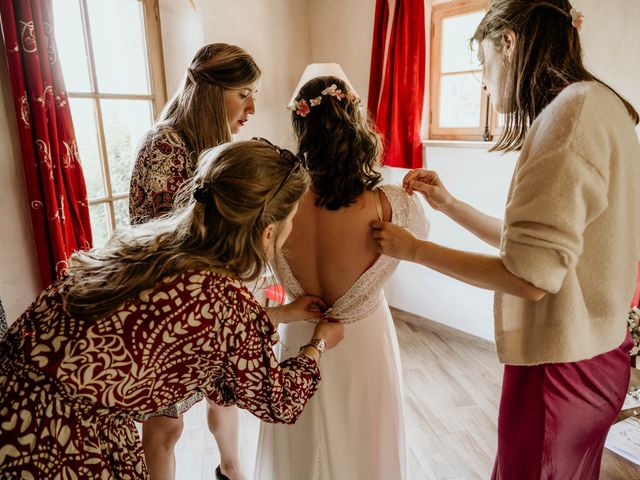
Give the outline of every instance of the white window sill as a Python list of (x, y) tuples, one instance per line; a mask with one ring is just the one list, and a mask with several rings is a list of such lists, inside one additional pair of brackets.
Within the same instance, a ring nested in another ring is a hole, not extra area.
[(494, 146), (496, 142), (492, 141), (467, 141), (445, 140), (423, 140), (421, 144), (425, 147), (463, 148), (474, 148), (483, 149), (487, 150)]

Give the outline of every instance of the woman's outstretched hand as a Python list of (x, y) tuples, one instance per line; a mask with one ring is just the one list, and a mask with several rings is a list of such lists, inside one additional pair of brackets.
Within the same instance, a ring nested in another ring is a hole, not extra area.
[(372, 235), (377, 241), (380, 253), (404, 260), (415, 261), (417, 251), (420, 241), (407, 229), (387, 222), (375, 221), (371, 223), (372, 231)]
[(280, 307), (282, 311), (280, 323), (288, 323), (311, 319), (320, 319), (324, 316), (323, 312), (327, 310), (327, 305), (321, 298), (313, 296), (302, 296), (288, 304), (284, 305)]
[(403, 180), (403, 187), (406, 192), (410, 194), (417, 192), (421, 193), (430, 206), (434, 209), (446, 213), (454, 203), (455, 199), (448, 191), (435, 171), (422, 169), (414, 169), (409, 172)]

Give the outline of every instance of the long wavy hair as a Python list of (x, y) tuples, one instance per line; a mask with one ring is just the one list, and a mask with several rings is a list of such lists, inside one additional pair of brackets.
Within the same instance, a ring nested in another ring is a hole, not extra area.
[[(361, 106), (360, 100), (341, 79), (331, 76), (315, 77), (302, 86), (296, 98), (297, 103), (304, 99), (309, 104), (311, 99), (320, 99), (320, 103), (311, 107), (305, 117), (294, 111), (292, 115), (293, 130), (298, 144), (298, 154), (305, 162), (310, 174), (313, 192), (317, 194), (316, 205), (331, 210), (336, 210), (354, 203), (365, 190), (371, 190), (381, 182), (382, 176), (377, 169), (380, 163), (382, 148), (381, 136)], [(345, 98), (321, 93), (333, 84), (342, 92)]]
[[(506, 67), (503, 89), (505, 97), (505, 125), (502, 133), (492, 151), (511, 151), (521, 149), (530, 126), (540, 113), (564, 88), (573, 83), (584, 81), (596, 81), (607, 87), (620, 98), (635, 123), (639, 122), (638, 113), (629, 102), (587, 70), (583, 64), (582, 51), (578, 30), (574, 28), (571, 13), (572, 6), (568, 0), (494, 0), (490, 8), (478, 26), (472, 39), (479, 44), (485, 40), (490, 40), (502, 51), (502, 34), (509, 29), (515, 32), (517, 38), (514, 51), (510, 61), (504, 58)], [(482, 48), (479, 54), (482, 61)]]
[(68, 280), (71, 284), (66, 300), (66, 311), (76, 318), (93, 319), (102, 318), (112, 313), (127, 300), (154, 286), (165, 277), (191, 270), (221, 270), (234, 273), (246, 281), (255, 280), (262, 271), (267, 261), (262, 242), (262, 233), (269, 224), (277, 224), (276, 238), (280, 231), (282, 224), (309, 187), (309, 177), (305, 170), (274, 146), (257, 141), (244, 141), (223, 145), (203, 153), (200, 159), (197, 173), (191, 181), (186, 183), (177, 198), (175, 210), (165, 217), (116, 231), (105, 247), (77, 253), (71, 256)]
[(224, 101), (224, 91), (230, 89), (243, 89), (260, 79), (261, 72), (251, 55), (238, 46), (221, 43), (213, 43), (203, 47), (197, 52), (188, 68), (183, 84), (176, 94), (168, 103), (160, 115), (157, 124), (172, 127), (182, 135), (187, 145), (194, 153), (194, 158), (198, 158), (201, 151), (231, 141), (232, 137)]

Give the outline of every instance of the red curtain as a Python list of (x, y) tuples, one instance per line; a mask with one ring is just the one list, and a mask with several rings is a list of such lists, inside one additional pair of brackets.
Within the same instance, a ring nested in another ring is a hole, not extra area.
[(388, 0), (377, 0), (374, 24), (369, 84), (368, 97), (368, 108), (374, 120), (377, 112), (379, 103), (383, 77), (385, 53), (389, 19), (389, 7)]
[(7, 55), (8, 67), (14, 100), (25, 175), (30, 214), (42, 284), (47, 285), (65, 270), (69, 256), (76, 250), (91, 248), (92, 239), (85, 182), (78, 159), (78, 153), (69, 105), (54, 38), (52, 0), (0, 0), (0, 19)]
[(385, 165), (407, 168), (422, 167), (421, 127), (425, 84), (425, 67), (426, 57), (424, 0), (396, 0), (389, 41), (386, 42), (389, 13), (388, 0), (377, 0), (371, 60), (368, 105), (372, 117), (385, 139)]

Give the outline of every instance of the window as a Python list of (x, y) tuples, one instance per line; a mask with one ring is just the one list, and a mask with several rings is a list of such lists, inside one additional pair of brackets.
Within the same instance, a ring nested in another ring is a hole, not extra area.
[(469, 49), (469, 40), (486, 12), (489, 2), (485, 0), (463, 0), (433, 5), (431, 23), (431, 68), (429, 114), (429, 138), (443, 140), (478, 140), (489, 139), (497, 127), (498, 117), (490, 106), (488, 97), (482, 88), (482, 69), (477, 58), (477, 54)]
[(87, 185), (91, 221), (95, 246), (103, 245), (115, 228), (129, 223), (128, 206), (129, 183), (135, 157), (135, 149), (142, 135), (150, 128), (166, 100), (157, 0), (53, 0), (55, 35), (76, 134), (79, 154)]

